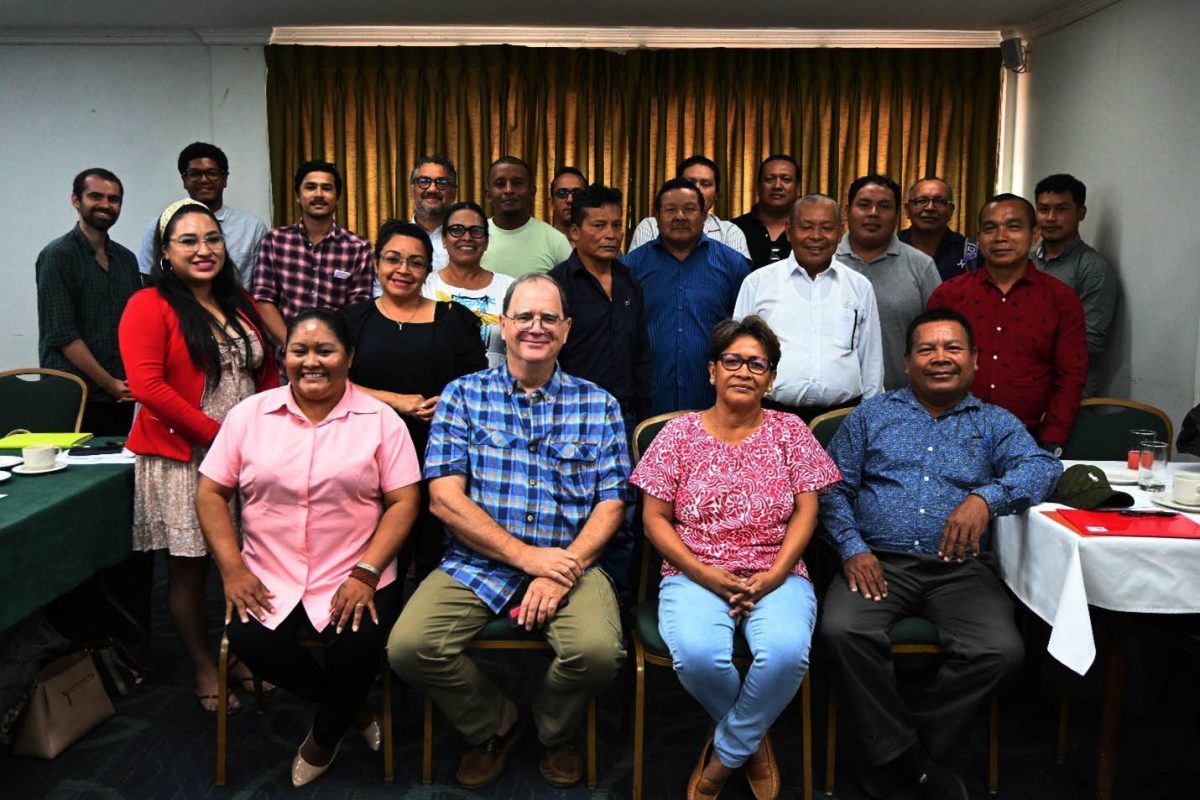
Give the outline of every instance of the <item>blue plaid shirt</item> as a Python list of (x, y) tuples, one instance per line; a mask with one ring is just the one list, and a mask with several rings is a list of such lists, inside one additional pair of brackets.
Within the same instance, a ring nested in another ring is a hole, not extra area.
[[(466, 475), (468, 496), (510, 534), (527, 544), (538, 547), (566, 547), (574, 540), (598, 503), (607, 500), (634, 501), (628, 481), (631, 469), (621, 411), (616, 399), (592, 383), (557, 370), (544, 387), (526, 395), (504, 364), (457, 379), (444, 389), (432, 424), (425, 459), (424, 475), (427, 480), (452, 475)], [(527, 576), (516, 568), (477, 553), (453, 537), (439, 568), (468, 587), (495, 612), (501, 611)]]

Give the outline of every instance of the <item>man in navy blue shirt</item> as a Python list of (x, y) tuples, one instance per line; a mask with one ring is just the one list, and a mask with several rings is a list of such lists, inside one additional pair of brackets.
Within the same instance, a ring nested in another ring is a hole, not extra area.
[(654, 207), (659, 236), (626, 255), (625, 264), (643, 288), (652, 357), (650, 384), (651, 413), (658, 414), (679, 410), (708, 408), (716, 399), (707, 371), (709, 335), (717, 322), (731, 316), (742, 281), (750, 272), (750, 262), (735, 250), (704, 235), (705, 205), (699, 189), (687, 179), (677, 178), (666, 182), (655, 197)]
[[(968, 321), (956, 312), (940, 308), (922, 313), (909, 325), (904, 360), (909, 386), (866, 400), (847, 417), (828, 448), (844, 479), (821, 498), (821, 522), (843, 566), (826, 593), (821, 635), (836, 663), (870, 769), (863, 774), (863, 787), (873, 797), (883, 797), (905, 783), (924, 798), (968, 798), (961, 779), (946, 762), (961, 754), (963, 736), (997, 686), (1020, 667), (1024, 648), (1013, 621), (1012, 605), (997, 574), (994, 558), (984, 547), (990, 519), (1022, 511), (1049, 496), (1063, 470), (1060, 461), (1040, 448), (1016, 416), (969, 394), (978, 355)], [(936, 676), (910, 707), (899, 696), (891, 664), (889, 630), (898, 619), (923, 616), (935, 624), (946, 655)]]

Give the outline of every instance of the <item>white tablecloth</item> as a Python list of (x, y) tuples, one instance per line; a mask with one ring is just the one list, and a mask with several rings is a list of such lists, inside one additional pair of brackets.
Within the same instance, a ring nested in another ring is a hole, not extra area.
[[(1085, 674), (1095, 659), (1096, 651), (1088, 605), (1121, 612), (1169, 614), (1200, 613), (1200, 540), (1135, 537), (1082, 536), (1040, 513), (1065, 507), (1046, 502), (1023, 513), (996, 520), (994, 542), (1005, 582), (1021, 601), (1052, 627), (1048, 650), (1053, 657), (1080, 675)], [(1149, 495), (1134, 486), (1115, 486), (1135, 497), (1135, 508), (1154, 507)], [(1169, 472), (1196, 471), (1196, 464), (1170, 465)], [(1115, 462), (1097, 462), (1106, 471), (1123, 469), (1125, 465)], [(1192, 519), (1200, 523), (1200, 514), (1187, 514)]]

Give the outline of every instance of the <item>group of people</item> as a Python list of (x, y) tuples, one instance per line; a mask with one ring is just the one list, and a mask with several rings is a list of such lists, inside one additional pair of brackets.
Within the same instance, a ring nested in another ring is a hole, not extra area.
[[(906, 783), (927, 797), (964, 797), (958, 744), (974, 714), (1021, 660), (1021, 642), (986, 543), (988, 523), (1048, 497), (1094, 357), (1102, 349), (1116, 296), (1106, 263), (1077, 236), (1086, 209), (1083, 183), (1061, 174), (1038, 183), (1035, 203), (999, 194), (981, 208), (976, 241), (949, 230), (953, 192), (939, 177), (916, 182), (904, 203), (913, 226), (896, 235), (901, 188), (886, 176), (867, 175), (851, 183), (845, 209), (832, 196), (799, 193), (796, 161), (774, 154), (760, 164), (756, 206), (730, 223), (713, 215), (720, 178), (715, 162), (693, 155), (661, 186), (626, 255), (622, 194), (564, 166), (550, 185), (554, 226), (532, 217), (533, 170), (514, 155), (495, 160), (486, 174), (491, 213), (457, 197), (457, 171), (445, 156), (422, 157), (410, 173), (413, 219), (384, 221), (373, 244), (334, 222), (343, 182), (335, 164), (306, 161), (294, 175), (299, 222), (273, 230), (222, 203), (230, 165), (218, 147), (195, 142), (180, 153), (178, 167), (187, 195), (150, 223), (139, 259), (106, 235), (120, 213), (124, 187), (107, 169), (85, 169), (72, 186), (78, 224), (37, 259), (41, 363), (80, 374), (90, 385), (84, 429), (123, 436), (137, 455), (134, 550), (168, 552), (170, 616), (193, 662), (200, 706), (238, 708), (235, 693), (220, 698), (204, 612), (208, 556), (219, 566), (238, 679), (256, 677), (316, 702), (316, 719), (291, 763), (297, 787), (324, 773), (351, 725), (377, 750), (381, 728), (366, 700), (384, 642), (393, 669), (430, 696), (468, 742), (456, 778), (466, 788), (492, 783), (530, 722), (544, 750), (540, 773), (558, 788), (579, 782), (583, 764), (571, 741), (586, 701), (609, 683), (625, 659), (620, 609), (633, 552), (635, 487), (641, 488), (644, 536), (664, 558), (659, 622), (681, 680), (715, 722), (688, 784), (688, 798), (715, 798), (739, 769), (758, 799), (778, 796), (781, 773), (767, 732), (804, 679), (819, 604), (802, 555), (817, 536), (841, 565), (822, 601), (820, 635), (838, 666), (869, 762), (862, 781), (875, 797)], [(463, 651), (485, 623), (504, 615), (544, 633), (556, 655), (529, 712), (504, 696)], [(887, 637), (892, 622), (916, 613), (935, 621), (947, 656), (930, 691), (911, 708), (897, 694)], [(638, 422), (674, 412), (634, 470), (628, 445)], [(825, 452), (805, 426), (819, 413), (853, 407)], [(738, 630), (754, 655), (744, 679), (730, 660)], [(298, 640), (325, 644), (321, 663)], [(403, 604), (404, 576), (418, 584)]]

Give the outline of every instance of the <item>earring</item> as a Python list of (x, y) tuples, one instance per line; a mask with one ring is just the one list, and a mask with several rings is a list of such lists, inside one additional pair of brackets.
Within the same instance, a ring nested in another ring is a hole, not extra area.
[(710, 385), (715, 385), (715, 379), (712, 377), (709, 378)]
[(166, 257), (163, 257), (160, 262), (160, 266), (163, 272), (168, 272), (172, 271), (172, 267), (169, 261)]

